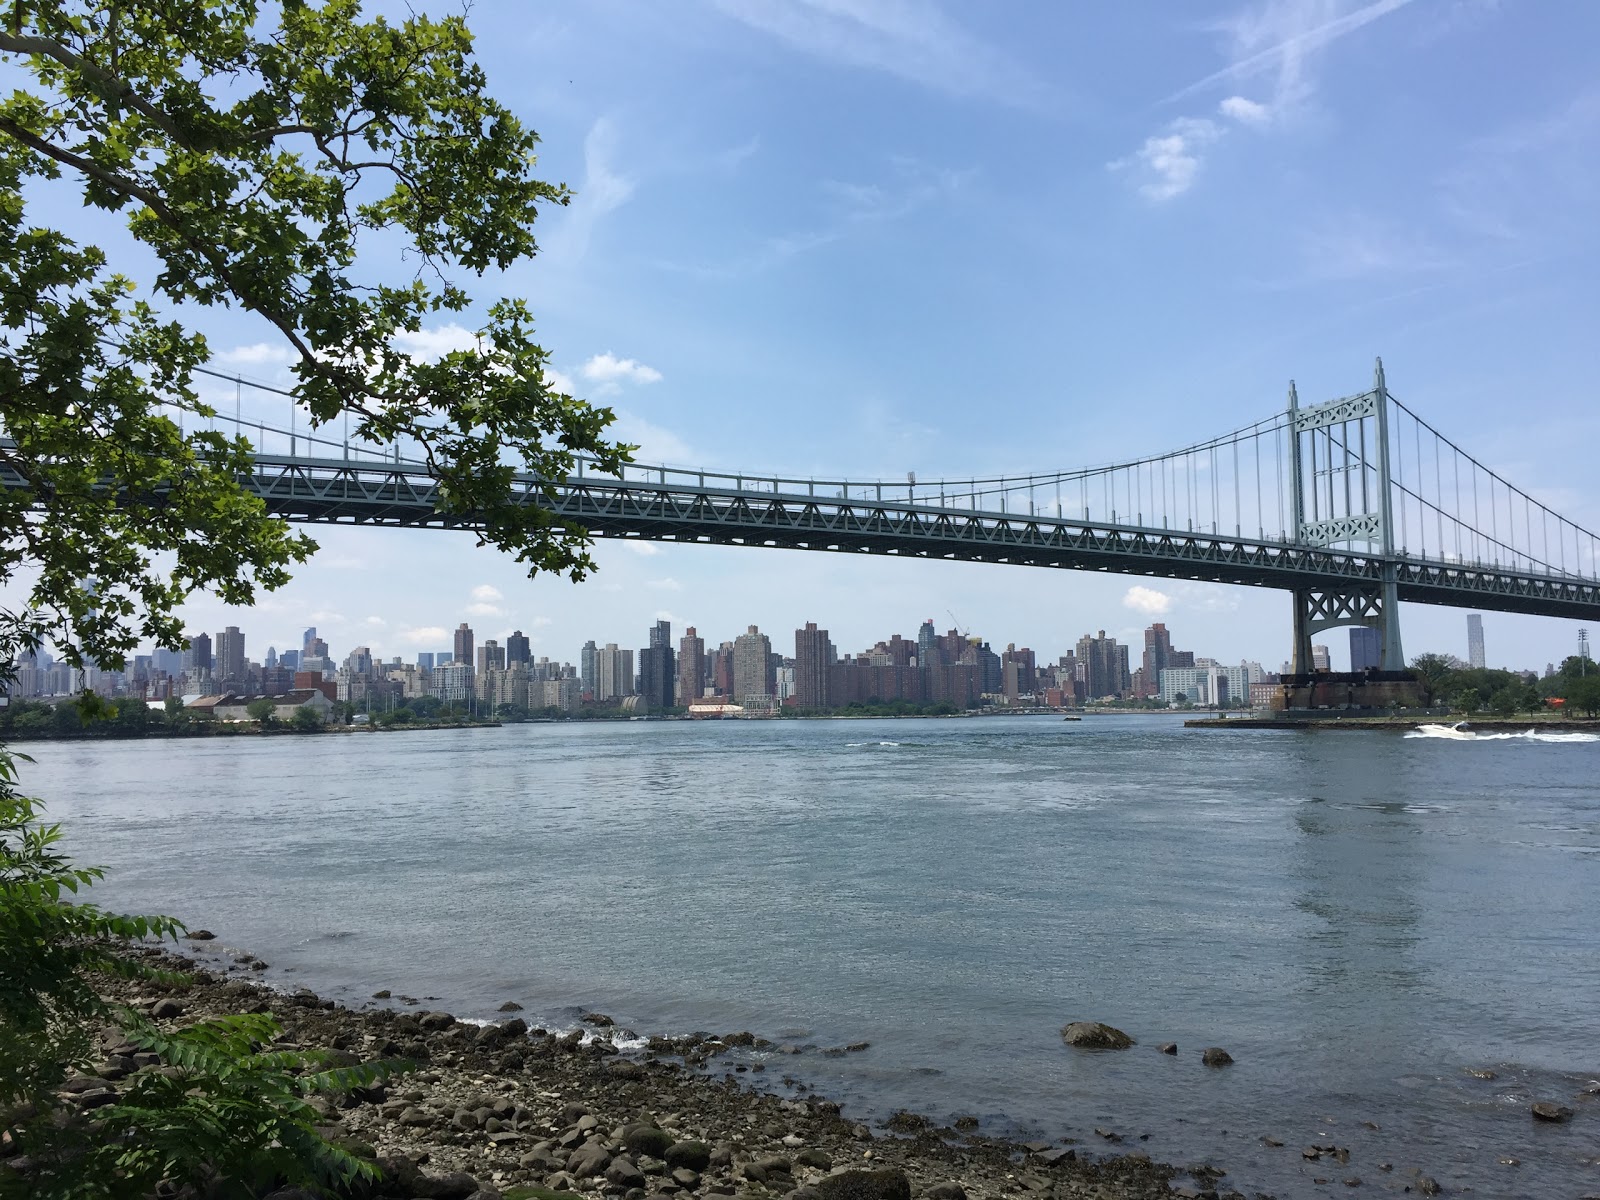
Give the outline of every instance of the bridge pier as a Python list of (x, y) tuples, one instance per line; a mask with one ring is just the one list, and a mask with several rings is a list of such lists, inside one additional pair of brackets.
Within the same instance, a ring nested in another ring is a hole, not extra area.
[(1377, 629), (1380, 640), (1379, 670), (1386, 673), (1403, 672), (1406, 668), (1399, 623), (1398, 567), (1394, 552), (1388, 392), (1381, 357), (1375, 364), (1373, 388), (1368, 393), (1302, 409), (1292, 380), (1288, 396), (1292, 535), (1294, 542), (1322, 547), (1359, 545), (1380, 556), (1380, 578), (1376, 586), (1294, 590), (1292, 670), (1299, 677), (1313, 672), (1312, 635), (1330, 628), (1357, 624)]

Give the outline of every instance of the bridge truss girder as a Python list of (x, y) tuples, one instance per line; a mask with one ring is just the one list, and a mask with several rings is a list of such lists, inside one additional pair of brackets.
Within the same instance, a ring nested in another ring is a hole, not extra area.
[[(1527, 575), (1333, 549), (1060, 519), (780, 494), (753, 495), (711, 488), (590, 478), (554, 482), (520, 479), (525, 499), (601, 537), (701, 544), (751, 546), (1007, 564), (1202, 581), (1349, 597), (1393, 587), (1396, 600), (1600, 621), (1600, 583)], [(261, 457), (248, 483), (274, 513), (295, 521), (338, 524), (474, 529), (472, 515), (437, 511), (437, 492), (422, 466)]]

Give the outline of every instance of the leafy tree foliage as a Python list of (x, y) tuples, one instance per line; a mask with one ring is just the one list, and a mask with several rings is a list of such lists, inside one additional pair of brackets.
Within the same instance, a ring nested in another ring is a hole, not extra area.
[(258, 722), (261, 728), (265, 729), (272, 724), (276, 708), (272, 699), (268, 697), (258, 697), (250, 702), (246, 707), (246, 712), (250, 717)]
[[(535, 177), (536, 134), (488, 95), (463, 18), (364, 19), (357, 1), (18, 0), (0, 28), (0, 56), (11, 90), (0, 103), (0, 459), (26, 486), (0, 492), (0, 582), (31, 570), (27, 602), (0, 613), (0, 660), (52, 639), (69, 660), (118, 668), (138, 643), (179, 644), (178, 603), (198, 589), (240, 606), (282, 584), (315, 547), (239, 486), (251, 463), (249, 444), (198, 427), (211, 410), (194, 387), (193, 370), (208, 358), (206, 340), (173, 315), (221, 305), (253, 313), (293, 357), (294, 393), (313, 425), (347, 419), (358, 438), (404, 441), (427, 464), (448, 512), (470, 514), (483, 539), (529, 567), (582, 577), (592, 566), (586, 532), (511, 494), (514, 469), (560, 478), (586, 453), (615, 470), (629, 450), (604, 438), (612, 414), (554, 390), (525, 304), (508, 298), (488, 307), (475, 347), (422, 363), (396, 348), (396, 336), (472, 306), (461, 277), (486, 274), (532, 255), (538, 207), (568, 202), (568, 190)], [(75, 189), (82, 202), (123, 222), (127, 243), (108, 248), (76, 242), (48, 219)], [(409, 276), (386, 277), (362, 257), (378, 239), (407, 249)]]
[(310, 705), (302, 705), (296, 709), (292, 722), (293, 727), (299, 732), (313, 732), (323, 730), (323, 721), (321, 716), (315, 708)]

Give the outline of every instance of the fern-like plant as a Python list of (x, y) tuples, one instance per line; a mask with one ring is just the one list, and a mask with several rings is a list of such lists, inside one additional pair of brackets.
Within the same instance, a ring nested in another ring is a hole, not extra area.
[[(409, 1065), (396, 1059), (353, 1066), (335, 1065), (328, 1051), (273, 1048), (283, 1029), (270, 1014), (225, 1015), (165, 1033), (139, 1012), (104, 1000), (95, 983), (108, 976), (180, 983), (187, 977), (153, 968), (117, 952), (133, 941), (180, 936), (185, 926), (171, 917), (109, 914), (77, 897), (105, 874), (101, 868), (75, 866), (57, 849), (61, 828), (41, 821), (42, 805), (15, 790), (17, 756), (0, 749), (0, 1105), (0, 1122), (31, 1161), (24, 1176), (0, 1166), (0, 1191), (20, 1186), (36, 1200), (84, 1200), (151, 1195), (160, 1184), (204, 1186), (221, 1195), (253, 1197), (287, 1184), (326, 1193), (378, 1175), (377, 1167), (319, 1136), (310, 1096), (371, 1086)], [(81, 1112), (61, 1100), (58, 1089), (73, 1070), (89, 1067), (102, 1026), (117, 1025), (130, 1042), (158, 1057), (162, 1068), (136, 1072), (112, 1105)]]

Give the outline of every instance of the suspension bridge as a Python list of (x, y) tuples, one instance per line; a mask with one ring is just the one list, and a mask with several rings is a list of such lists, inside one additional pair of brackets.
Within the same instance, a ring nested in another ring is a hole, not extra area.
[[(1331, 401), (1302, 406), (1292, 383), (1285, 408), (1253, 424), (1181, 450), (1099, 467), (957, 480), (829, 480), (630, 464), (610, 475), (583, 458), (567, 479), (516, 476), (517, 495), (602, 537), (872, 554), (1071, 569), (1281, 589), (1293, 595), (1295, 673), (1310, 671), (1312, 636), (1335, 626), (1364, 625), (1379, 630), (1381, 670), (1404, 669), (1398, 607), (1401, 601), (1600, 621), (1600, 537), (1556, 512), (1469, 454), (1389, 393), (1380, 359), (1370, 389)], [(416, 448), (333, 437), (332, 427), (304, 428), (288, 392), (207, 370), (235, 388), (235, 413), (208, 418), (209, 425), (246, 436), (257, 450), (247, 486), (276, 514), (296, 522), (472, 529), (473, 515), (441, 510), (437, 487)]]

